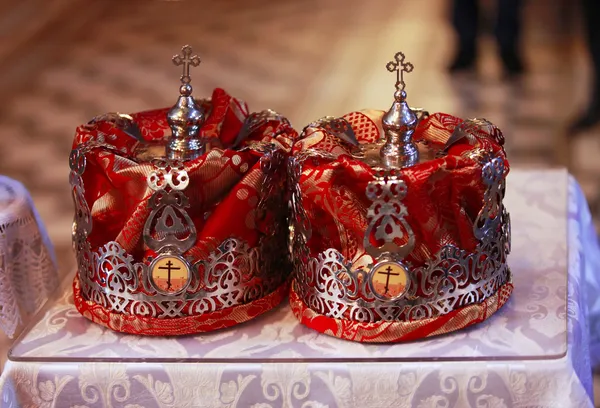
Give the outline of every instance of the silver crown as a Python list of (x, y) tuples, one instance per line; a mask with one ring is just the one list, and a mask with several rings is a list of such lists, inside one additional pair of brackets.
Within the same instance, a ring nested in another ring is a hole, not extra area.
[[(298, 254), (295, 260), (295, 272), (294, 289), (302, 300), (318, 313), (335, 318), (348, 318), (361, 322), (418, 320), (443, 315), (466, 305), (478, 303), (495, 294), (500, 287), (512, 279), (505, 257), (510, 253), (510, 218), (502, 203), (505, 181), (504, 159), (487, 157), (481, 174), (486, 187), (483, 206), (475, 220), (473, 232), (479, 243), (474, 253), (450, 245), (444, 246), (424, 265), (414, 268), (404, 260), (415, 246), (416, 236), (405, 218), (407, 213), (402, 201), (408, 190), (405, 182), (399, 178), (395, 171), (381, 173), (367, 188), (367, 195), (373, 202), (368, 211), (368, 226), (364, 236), (364, 247), (374, 261), (364, 268), (355, 268), (337, 249), (331, 248), (311, 257), (306, 248), (310, 233), (310, 223), (304, 212), (296, 210), (293, 251)], [(372, 233), (385, 243), (376, 247), (368, 241)], [(302, 161), (296, 160), (292, 167), (291, 174), (300, 174)], [(301, 194), (296, 193), (291, 200), (301, 209)], [(396, 241), (404, 238), (405, 243), (397, 246)], [(386, 232), (386, 227), (393, 225), (391, 233)], [(389, 201), (398, 205), (386, 205)]]
[[(271, 293), (286, 282), (287, 258), (272, 255), (285, 252), (287, 248), (281, 238), (282, 217), (274, 216), (271, 224), (264, 226), (268, 230), (253, 247), (239, 238), (231, 237), (222, 242), (208, 244), (215, 249), (203, 257), (189, 253), (199, 237), (196, 227), (188, 212), (190, 200), (186, 194), (191, 181), (183, 162), (204, 153), (206, 147), (198, 132), (205, 118), (204, 110), (199, 108), (191, 94), (189, 68), (200, 64), (200, 59), (192, 53), (191, 47), (184, 46), (181, 54), (172, 58), (175, 65), (183, 66), (179, 99), (166, 116), (173, 135), (167, 144), (148, 145), (131, 116), (117, 113), (111, 113), (97, 117), (83, 127), (84, 131), (95, 131), (94, 138), (79, 145), (70, 154), (70, 179), (76, 211), (73, 226), (73, 244), (77, 257), (79, 285), (84, 298), (104, 307), (110, 312), (157, 318), (172, 318), (199, 315), (250, 302)], [(93, 249), (89, 238), (93, 228), (92, 212), (85, 197), (84, 176), (86, 168), (86, 155), (96, 149), (110, 152), (140, 161), (151, 167), (145, 185), (152, 194), (148, 202), (149, 213), (144, 222), (142, 237), (144, 247), (155, 254), (144, 259), (137, 259), (116, 241), (107, 242)], [(274, 199), (280, 189), (276, 180), (281, 177), (277, 174), (285, 160), (283, 153), (272, 144), (258, 143), (251, 148), (261, 153), (260, 168), (264, 176), (256, 212), (256, 217), (281, 213), (281, 203)], [(126, 148), (119, 150), (111, 143), (117, 136), (101, 132), (97, 126), (101, 123), (108, 123), (138, 141), (129, 153)], [(267, 121), (287, 121), (275, 112), (268, 111), (252, 115), (246, 120), (242, 138)]]
[[(405, 62), (404, 53), (397, 53), (394, 60), (386, 66), (390, 72), (397, 72), (395, 100), (390, 110), (383, 115), (382, 123), (386, 140), (370, 145), (361, 145), (352, 153), (355, 158), (364, 161), (374, 169), (375, 177), (368, 185), (365, 194), (371, 204), (367, 212), (367, 222), (362, 245), (370, 259), (367, 265), (355, 265), (334, 247), (314, 255), (310, 253), (311, 223), (302, 204), (302, 193), (299, 182), (304, 162), (308, 159), (318, 160), (331, 160), (337, 158), (330, 153), (313, 149), (304, 150), (292, 158), (288, 170), (291, 189), (291, 209), (290, 244), (294, 260), (294, 290), (306, 305), (318, 313), (329, 317), (349, 319), (361, 322), (392, 321), (409, 321), (436, 317), (468, 305), (478, 303), (497, 293), (498, 289), (512, 280), (506, 260), (510, 247), (510, 217), (503, 205), (506, 172), (504, 158), (479, 149), (473, 149), (468, 155), (481, 164), (483, 182), (485, 186), (484, 202), (473, 225), (473, 233), (478, 242), (476, 249), (470, 252), (452, 245), (444, 246), (423, 264), (415, 267), (407, 261), (417, 244), (417, 238), (407, 219), (408, 209), (403, 202), (410, 188), (403, 179), (402, 169), (419, 163), (419, 152), (412, 136), (419, 120), (429, 114), (422, 110), (410, 108), (407, 103), (403, 75), (412, 71), (412, 64)], [(450, 146), (463, 137), (475, 139), (474, 134), (492, 135), (502, 145), (501, 133), (487, 121), (476, 119), (459, 126), (448, 142)], [(333, 125), (341, 119), (326, 118), (313, 125), (342, 139), (349, 133), (341, 124)], [(375, 158), (376, 148), (380, 156)], [(440, 153), (447, 153), (448, 147)]]
[[(72, 150), (70, 157), (70, 176), (76, 212), (73, 227), (73, 243), (77, 258), (79, 283), (83, 297), (113, 312), (157, 318), (171, 318), (202, 314), (250, 302), (271, 293), (286, 281), (287, 258), (272, 255), (276, 253), (285, 253), (286, 247), (279, 234), (272, 231), (264, 236), (256, 246), (252, 247), (242, 240), (232, 237), (219, 244), (207, 257), (198, 260), (186, 253), (196, 241), (196, 228), (187, 212), (188, 200), (184, 192), (191, 181), (180, 160), (155, 159), (150, 163), (153, 168), (146, 180), (147, 186), (154, 192), (149, 201), (150, 212), (143, 229), (144, 245), (155, 252), (156, 256), (138, 261), (114, 240), (92, 249), (89, 239), (93, 226), (93, 218), (85, 196), (83, 177), (86, 167), (86, 154), (96, 148), (119, 153), (108, 143), (87, 142)], [(257, 214), (272, 211), (275, 204), (281, 208), (281, 203), (270, 203), (268, 195), (273, 193), (276, 173), (286, 159), (281, 152), (269, 144), (262, 153), (261, 168), (265, 174)]]

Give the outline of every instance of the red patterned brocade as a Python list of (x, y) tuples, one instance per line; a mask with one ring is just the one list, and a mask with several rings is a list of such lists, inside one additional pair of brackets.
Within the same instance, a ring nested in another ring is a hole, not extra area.
[[(472, 139), (463, 139), (452, 145), (445, 155), (434, 155), (442, 150), (454, 130), (463, 120), (447, 114), (437, 113), (421, 120), (412, 138), (418, 143), (422, 159), (417, 165), (399, 170), (397, 174), (406, 184), (408, 192), (401, 202), (406, 208), (405, 220), (415, 235), (415, 247), (404, 261), (410, 268), (417, 268), (427, 263), (444, 247), (451, 245), (470, 253), (476, 250), (479, 242), (474, 233), (474, 224), (484, 204), (485, 185), (481, 170), (491, 156), (501, 158), (508, 174), (508, 165), (503, 147), (504, 139), (500, 131), (492, 126), (489, 131), (478, 130)], [(355, 147), (323, 129), (313, 128), (294, 144), (292, 151), (295, 157), (309, 157), (303, 161), (299, 185), (304, 209), (311, 228), (308, 241), (309, 256), (315, 258), (329, 248), (334, 248), (351, 264), (353, 270), (367, 270), (375, 261), (365, 250), (363, 239), (368, 226), (367, 212), (372, 203), (365, 195), (368, 184), (375, 180), (376, 171), (358, 158)], [(373, 323), (359, 323), (349, 318), (349, 311), (343, 315), (348, 319), (337, 319), (318, 314), (307, 305), (292, 288), (291, 303), (295, 315), (302, 323), (318, 331), (347, 339), (366, 342), (393, 342), (410, 340), (453, 331), (486, 319), (504, 304), (512, 291), (512, 283), (502, 285), (498, 293), (479, 304), (465, 307), (439, 317), (410, 321), (381, 321)], [(358, 141), (362, 145), (375, 143), (385, 138), (381, 124), (384, 111), (365, 110), (348, 114), (344, 117), (351, 125)], [(408, 233), (394, 242), (400, 246), (408, 242)], [(382, 245), (373, 235), (369, 239), (377, 246)]]
[[(189, 201), (187, 212), (198, 232), (194, 246), (182, 255), (193, 265), (208, 258), (226, 239), (233, 238), (246, 242), (250, 248), (257, 246), (261, 237), (285, 234), (285, 224), (276, 232), (272, 230), (272, 214), (261, 212), (259, 202), (266, 200), (263, 184), (265, 177), (261, 159), (265, 154), (256, 147), (259, 142), (272, 143), (285, 153), (290, 151), (292, 141), (298, 134), (284, 121), (270, 120), (252, 131), (245, 140), (236, 141), (249, 112), (245, 103), (232, 97), (220, 89), (215, 89), (210, 101), (198, 101), (209, 112), (199, 134), (208, 141), (207, 153), (197, 158), (183, 162), (183, 166), (189, 177), (189, 185), (184, 191)], [(142, 143), (111, 123), (102, 120), (77, 128), (73, 148), (87, 146), (85, 154), (85, 171), (82, 175), (86, 201), (91, 213), (93, 227), (87, 239), (92, 251), (96, 251), (108, 242), (115, 241), (137, 262), (143, 262), (147, 265), (156, 254), (144, 244), (143, 228), (151, 212), (149, 201), (154, 192), (148, 185), (147, 179), (155, 167), (147, 160), (135, 159), (141, 145), (154, 143), (164, 145), (172, 136), (166, 118), (168, 108), (131, 115), (146, 143)], [(203, 314), (190, 314), (184, 308), (183, 317), (153, 318), (114, 312), (83, 296), (80, 279), (76, 277), (74, 282), (75, 304), (81, 313), (93, 321), (118, 331), (148, 335), (179, 335), (212, 330), (243, 322), (269, 310), (278, 304), (287, 293), (289, 270), (281, 270), (281, 284), (265, 297), (240, 305), (228, 307), (225, 301)], [(285, 161), (281, 170), (276, 172), (274, 183), (277, 196), (275, 201), (285, 207)], [(250, 284), (260, 286), (263, 276), (253, 276)], [(94, 277), (96, 283), (103, 284), (102, 276), (97, 272)], [(281, 222), (286, 223), (284, 210)]]
[[(477, 244), (473, 231), (473, 224), (483, 204), (485, 186), (482, 180), (482, 162), (471, 155), (480, 150), (505, 159), (504, 149), (495, 139), (504, 141), (495, 135), (481, 135), (474, 146), (466, 142), (454, 144), (444, 157), (423, 161), (412, 167), (401, 169), (401, 177), (406, 183), (410, 192), (402, 202), (407, 208), (406, 220), (414, 231), (417, 244), (407, 260), (413, 265), (419, 265), (426, 261), (444, 245), (453, 245), (471, 252)], [(375, 171), (365, 163), (351, 156), (352, 146), (331, 134), (317, 130), (295, 143), (293, 149), (294, 154), (311, 149), (332, 153), (336, 159), (312, 157), (304, 162), (300, 180), (303, 207), (312, 223), (312, 234), (309, 244), (312, 255), (330, 248), (336, 248), (357, 266), (365, 265), (372, 260), (366, 253), (362, 244), (364, 232), (367, 228), (367, 210), (371, 204), (365, 193), (368, 183), (374, 180)], [(453, 116), (437, 113), (422, 121), (417, 128), (413, 137), (414, 141), (426, 141), (431, 148), (441, 149), (455, 128), (463, 120)], [(360, 143), (372, 143), (384, 137), (380, 124), (384, 111), (365, 111), (351, 113), (343, 117), (349, 121)], [(505, 160), (506, 170), (509, 163)]]

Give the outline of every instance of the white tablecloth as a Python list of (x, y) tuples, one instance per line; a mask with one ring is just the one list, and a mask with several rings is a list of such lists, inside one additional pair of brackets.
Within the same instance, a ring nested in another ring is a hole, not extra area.
[(56, 262), (49, 238), (33, 204), (30, 195), (23, 185), (9, 178), (0, 176), (0, 329), (6, 336), (0, 336), (4, 342), (7, 337), (11, 338), (23, 323), (36, 312), (47, 299), (49, 294), (59, 285)]
[(78, 315), (68, 294), (50, 304), (38, 323), (17, 340), (0, 382), (3, 406), (110, 407), (246, 407), (259, 408), (282, 407), (354, 407), (358, 408), (413, 407), (503, 408), (507, 407), (592, 407), (592, 382), (588, 343), (587, 309), (584, 282), (585, 270), (592, 270), (583, 251), (599, 251), (590, 242), (583, 242), (590, 228), (587, 208), (576, 184), (565, 171), (524, 172), (514, 171), (509, 177), (506, 204), (513, 221), (513, 247), (509, 262), (514, 275), (515, 290), (509, 302), (493, 317), (480, 325), (457, 333), (412, 343), (393, 345), (368, 345), (349, 342), (319, 334), (298, 324), (285, 304), (260, 318), (237, 327), (209, 334), (177, 338), (146, 338), (117, 334), (95, 325)]

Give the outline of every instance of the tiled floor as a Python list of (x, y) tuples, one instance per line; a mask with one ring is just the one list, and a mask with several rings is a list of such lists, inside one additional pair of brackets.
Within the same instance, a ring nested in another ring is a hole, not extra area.
[[(0, 112), (0, 173), (22, 180), (30, 191), (55, 244), (64, 272), (74, 266), (70, 247), (71, 203), (69, 194), (67, 157), (75, 127), (96, 115), (110, 111), (130, 112), (171, 105), (176, 100), (179, 71), (170, 65), (170, 57), (188, 42), (204, 59), (194, 74), (195, 95), (205, 95), (217, 86), (247, 100), (254, 111), (269, 107), (287, 115), (298, 127), (324, 115), (335, 115), (367, 107), (387, 109), (392, 99), (394, 80), (384, 67), (397, 50), (403, 50), (416, 69), (407, 78), (410, 104), (467, 117), (484, 116), (501, 127), (507, 139), (509, 158), (513, 167), (546, 167), (568, 165), (585, 189), (592, 208), (600, 221), (600, 130), (592, 131), (576, 139), (564, 133), (565, 124), (584, 103), (589, 81), (584, 46), (578, 34), (577, 10), (569, 0), (530, 0), (526, 9), (525, 46), (529, 72), (519, 83), (502, 81), (492, 42), (484, 38), (478, 76), (449, 77), (444, 70), (452, 51), (453, 37), (447, 16), (447, 0), (277, 0), (110, 1), (61, 0), (54, 3), (54, 22), (36, 36), (30, 36), (9, 60), (14, 64), (0, 63), (0, 95), (4, 103)], [(22, 0), (30, 10), (48, 2), (37, 0)], [(10, 51), (10, 42), (0, 42), (0, 53)], [(9, 4), (0, 0), (0, 10)], [(68, 10), (77, 10), (77, 18)], [(58, 5), (69, 11), (61, 13)]]

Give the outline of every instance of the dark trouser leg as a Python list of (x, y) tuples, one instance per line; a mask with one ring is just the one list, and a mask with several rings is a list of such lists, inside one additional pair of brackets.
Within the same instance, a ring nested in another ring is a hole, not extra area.
[(476, 45), (478, 30), (479, 18), (479, 10), (477, 0), (453, 0), (452, 20), (453, 25), (458, 38), (457, 50), (455, 58), (449, 70), (456, 70), (468, 68), (474, 64), (476, 55)]
[(589, 52), (592, 65), (592, 85), (589, 105), (583, 115), (574, 122), (571, 126), (572, 131), (578, 131), (587, 129), (595, 125), (600, 122), (600, 2), (597, 0), (582, 0), (582, 10), (585, 23), (586, 34)]
[(586, 26), (586, 31), (589, 50), (593, 71), (592, 69), (593, 78), (592, 99), (591, 103), (598, 112), (600, 112), (600, 2), (597, 0), (583, 0), (583, 9)]
[(523, 71), (523, 66), (520, 53), (521, 23), (521, 12), (522, 0), (498, 0), (497, 9), (497, 22), (495, 32), (501, 58), (504, 65), (509, 74), (517, 74)]

